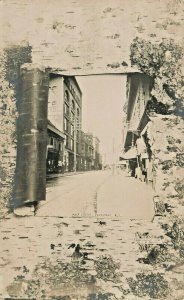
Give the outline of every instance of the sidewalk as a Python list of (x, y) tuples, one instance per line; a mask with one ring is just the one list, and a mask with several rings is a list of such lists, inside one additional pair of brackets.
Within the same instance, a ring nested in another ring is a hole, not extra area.
[(46, 179), (57, 178), (68, 176), (78, 175), (79, 174), (83, 174), (85, 172), (90, 172), (88, 171), (79, 171), (75, 172), (71, 172), (59, 173), (48, 174), (46, 175)]
[(146, 219), (151, 221), (154, 216), (154, 206), (153, 197), (154, 193), (152, 187), (141, 181), (130, 176), (125, 171), (120, 171), (110, 176), (109, 179), (99, 188), (97, 196), (98, 214), (103, 216), (107, 215), (114, 216), (120, 216), (125, 218)]

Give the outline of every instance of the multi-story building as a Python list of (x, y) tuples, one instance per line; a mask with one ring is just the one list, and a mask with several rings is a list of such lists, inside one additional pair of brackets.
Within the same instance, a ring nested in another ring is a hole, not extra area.
[(125, 114), (124, 120), (123, 137), (123, 144), (124, 152), (122, 158), (128, 161), (132, 176), (138, 177), (139, 179), (147, 181), (152, 181), (152, 176), (151, 172), (152, 164), (151, 154), (147, 146), (146, 135), (146, 127), (149, 121), (149, 115), (147, 114), (147, 110), (148, 104), (151, 99), (151, 92), (153, 85), (153, 79), (145, 74), (137, 73), (133, 73), (127, 75), (127, 97), (124, 110)]
[(97, 137), (93, 137), (93, 134), (89, 133), (85, 133), (81, 131), (82, 115), (82, 92), (74, 76), (64, 76), (53, 73), (50, 76), (48, 109), (48, 138), (47, 165), (50, 172), (61, 170), (62, 172), (66, 171), (81, 171), (79, 170), (88, 171), (94, 169), (96, 170), (101, 169), (101, 159), (99, 151), (99, 147), (100, 141)]
[(82, 130), (81, 132), (80, 143), (80, 170), (83, 171), (87, 170), (86, 152), (86, 143), (85, 134)]
[(99, 149), (100, 140), (96, 137), (95, 137), (92, 135), (94, 134), (81, 132), (81, 148), (80, 146), (81, 152), (80, 151), (81, 157), (81, 170), (97, 170), (102, 169), (102, 158), (100, 154)]
[(75, 77), (64, 77), (64, 118), (63, 123), (64, 121), (65, 144), (65, 161), (66, 171), (73, 171), (80, 170), (80, 143), (81, 133), (82, 111), (82, 93), (78, 84)]
[(93, 135), (90, 133), (86, 133), (85, 136), (85, 150), (86, 164), (87, 170), (91, 170), (93, 169), (94, 161), (93, 159), (94, 155), (93, 139)]
[(64, 166), (64, 171), (74, 171), (80, 169), (80, 136), (82, 117), (82, 93), (78, 84), (74, 76), (64, 76), (52, 73), (50, 76), (49, 97), (48, 112), (48, 118), (52, 123), (62, 134), (62, 139), (64, 133), (64, 148), (62, 160), (60, 164)]

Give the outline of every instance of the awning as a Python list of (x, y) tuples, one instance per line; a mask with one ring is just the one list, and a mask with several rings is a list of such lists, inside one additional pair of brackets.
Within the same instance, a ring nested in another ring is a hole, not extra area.
[(116, 164), (119, 165), (126, 165), (126, 163), (123, 159), (122, 161), (120, 161)]
[(148, 159), (149, 158), (147, 153), (141, 153), (141, 158), (144, 159)]
[(137, 149), (138, 154), (141, 155), (142, 158), (148, 158), (147, 149), (147, 147), (142, 136), (141, 137), (137, 139), (136, 143)]
[(65, 136), (63, 132), (62, 132), (58, 129), (48, 120), (47, 127), (47, 128), (56, 134), (61, 138), (64, 140), (65, 138)]
[(132, 159), (137, 157), (137, 151), (136, 147), (132, 147), (132, 148), (123, 154), (121, 156), (122, 159), (127, 160)]

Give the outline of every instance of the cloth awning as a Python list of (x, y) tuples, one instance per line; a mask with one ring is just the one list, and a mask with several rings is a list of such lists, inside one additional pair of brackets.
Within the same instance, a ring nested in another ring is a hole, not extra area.
[(148, 153), (141, 153), (141, 158), (144, 159), (148, 159)]
[(126, 165), (126, 163), (123, 159), (122, 161), (120, 161), (119, 160), (118, 165)]
[(148, 158), (147, 147), (143, 138), (143, 136), (141, 136), (141, 137), (137, 139), (136, 144), (138, 154), (141, 155), (141, 158)]
[(123, 154), (121, 156), (122, 159), (127, 160), (132, 159), (137, 157), (137, 151), (136, 147), (132, 147), (132, 148)]

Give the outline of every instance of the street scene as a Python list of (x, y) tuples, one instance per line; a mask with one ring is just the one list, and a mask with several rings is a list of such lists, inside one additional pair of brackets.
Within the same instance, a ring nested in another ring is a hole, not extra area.
[(0, 268), (0, 300), (184, 300), (183, 276), (184, 272), (184, 70), (183, 32), (184, 22), (184, 0), (103, 0), (99, 1), (49, 0), (11, 0), (1, 1), (0, 87)]
[[(1, 277), (2, 296), (18, 299), (24, 297), (38, 299), (120, 299), (129, 293), (129, 286), (126, 278), (139, 271), (142, 252), (144, 248), (144, 234), (147, 242), (150, 238), (154, 246), (162, 239), (163, 231), (152, 223), (155, 213), (153, 198), (154, 190), (152, 174), (148, 172), (150, 158), (143, 140), (140, 149), (144, 153), (139, 153), (136, 142), (141, 133), (128, 127), (131, 122), (124, 119), (128, 112), (124, 108), (126, 101), (131, 104), (133, 100), (126, 99), (128, 76), (95, 76), (82, 78), (66, 77), (50, 74), (47, 135), (46, 176), (46, 201), (40, 201), (35, 211), (29, 206), (16, 210), (17, 217), (8, 217), (2, 228), (1, 236), (4, 242), (2, 250), (1, 267), (7, 275)], [(22, 218), (24, 214), (29, 216), (25, 226)], [(141, 265), (142, 270), (151, 270), (151, 266)], [(113, 103), (115, 95), (112, 91), (112, 86), (116, 91), (116, 107)], [(93, 89), (96, 94), (96, 102), (94, 98)]]
[(113, 174), (113, 170), (95, 171), (77, 174), (72, 174), (69, 176), (54, 178), (48, 180), (47, 187), (47, 201), (40, 206), (37, 214), (38, 216), (75, 217), (114, 217), (116, 216), (125, 218), (134, 218), (139, 219), (152, 220), (154, 215), (153, 192), (152, 188), (139, 181), (120, 169), (116, 169)]

